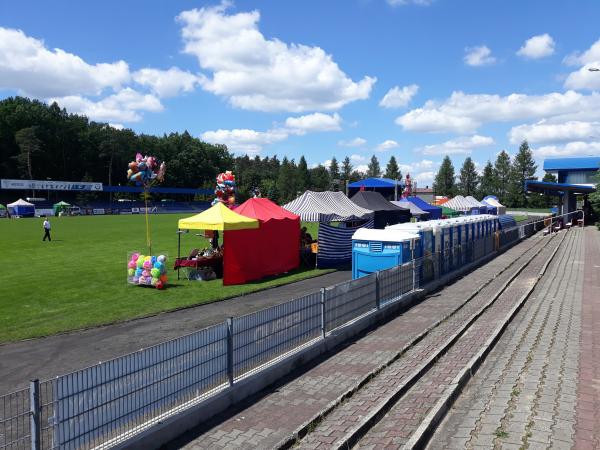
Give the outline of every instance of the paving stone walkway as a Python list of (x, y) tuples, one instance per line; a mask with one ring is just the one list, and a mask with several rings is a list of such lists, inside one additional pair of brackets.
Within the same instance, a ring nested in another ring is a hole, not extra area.
[(585, 233), (585, 263), (582, 308), (582, 330), (580, 339), (579, 372), (577, 399), (577, 413), (575, 429), (575, 448), (583, 450), (600, 448), (600, 231), (588, 226)]
[(581, 306), (584, 274), (584, 250), (587, 246), (583, 229), (575, 229), (568, 232), (567, 238), (530, 297), (467, 386), (429, 443), (428, 449), (559, 449), (582, 448), (575, 444), (575, 432), (578, 378), (580, 357)]
[(523, 296), (527, 294), (535, 284), (538, 273), (560, 242), (559, 238), (554, 238), (531, 262), (479, 318), (436, 363), (394, 406), (360, 441), (358, 447), (368, 449), (381, 449), (405, 445), (440, 399), (452, 385), (454, 379), (480, 350), (496, 329), (506, 321), (507, 317)]
[(410, 309), (403, 314), (358, 340), (296, 378), (262, 393), (244, 404), (227, 416), (216, 417), (213, 422), (193, 430), (170, 444), (168, 448), (200, 449), (207, 448), (270, 448), (293, 434), (299, 427), (320, 414), (332, 402), (351, 389), (375, 368), (382, 367), (398, 356), (399, 352), (425, 330), (468, 303), (469, 297), (504, 270), (511, 268), (523, 253), (529, 251), (536, 245), (543, 245), (542, 236), (535, 236), (512, 248), (503, 254)]

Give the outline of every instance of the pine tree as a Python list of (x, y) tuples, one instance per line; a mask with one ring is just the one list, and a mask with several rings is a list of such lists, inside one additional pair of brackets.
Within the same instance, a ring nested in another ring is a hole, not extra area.
[(479, 181), (479, 177), (476, 171), (475, 166), (471, 158), (472, 157), (467, 157), (464, 162), (462, 167), (460, 171), (458, 187), (458, 192), (464, 196), (472, 196), (476, 194)]
[(488, 160), (488, 161), (484, 168), (483, 173), (480, 179), (479, 189), (478, 190), (480, 199), (488, 195), (495, 195), (495, 185), (496, 181), (493, 164)]
[(280, 166), (278, 176), (277, 183), (276, 187), (279, 195), (279, 203), (286, 203), (296, 197), (294, 191), (295, 186), (289, 182), (293, 179), (292, 172), (292, 168), (288, 159), (284, 156)]
[(339, 165), (337, 159), (333, 156), (330, 163), (329, 168), (329, 173), (332, 180), (335, 180), (340, 179), (340, 172)]
[(353, 167), (348, 156), (346, 156), (343, 161), (342, 163), (341, 178), (346, 181), (350, 180), (352, 172), (353, 172)]
[(322, 165), (318, 165), (318, 166), (310, 170), (310, 174), (312, 182), (311, 188), (316, 191), (325, 191), (329, 189), (330, 181), (330, 175), (327, 169)]
[[(547, 195), (541, 194), (532, 195), (532, 199), (531, 205), (534, 207), (547, 208), (551, 208), (557, 201), (558, 197)], [(543, 182), (548, 182), (557, 183), (557, 178), (551, 173), (546, 173), (542, 179)]]
[(525, 181), (529, 179), (536, 179), (534, 176), (537, 168), (527, 141), (523, 141), (516, 156), (515, 156), (510, 174), (509, 199), (510, 206), (515, 207), (528, 207), (528, 200), (525, 188)]
[(296, 189), (301, 192), (305, 191), (309, 188), (311, 184), (310, 180), (310, 176), (306, 160), (303, 154), (300, 158), (297, 169), (297, 184)]
[(24, 128), (15, 133), (15, 141), (19, 147), (20, 153), (15, 158), (17, 161), (19, 166), (30, 180), (33, 179), (33, 157), (41, 150), (41, 142), (37, 136), (37, 127), (35, 126)]
[(455, 180), (455, 171), (450, 158), (446, 155), (443, 160), (439, 170), (435, 178), (433, 186), (434, 191), (436, 195), (450, 196), (454, 196), (456, 191)]
[(386, 167), (385, 177), (388, 178), (395, 180), (397, 179), (400, 180), (401, 178), (401, 173), (395, 157), (392, 155)]
[(511, 162), (510, 155), (503, 149), (498, 155), (494, 167), (494, 184), (495, 188), (494, 193), (498, 198), (500, 203), (506, 205), (508, 202), (508, 190), (510, 182)]
[(381, 174), (381, 170), (379, 162), (376, 156), (374, 155), (373, 155), (368, 165), (368, 169), (366, 174), (368, 178), (369, 177), (378, 178)]

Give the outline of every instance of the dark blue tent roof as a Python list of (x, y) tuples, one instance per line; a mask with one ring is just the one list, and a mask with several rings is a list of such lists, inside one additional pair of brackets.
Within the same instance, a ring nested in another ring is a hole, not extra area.
[(430, 213), (430, 219), (434, 219), (433, 220), (441, 218), (442, 212), (442, 208), (440, 207), (431, 205), (420, 198), (416, 196), (411, 196), (406, 198), (406, 199), (414, 204), (426, 212)]
[(348, 185), (349, 188), (362, 188), (360, 187), (369, 188), (395, 188), (396, 184), (403, 187), (405, 183), (387, 178), (368, 178), (361, 180), (357, 181)]

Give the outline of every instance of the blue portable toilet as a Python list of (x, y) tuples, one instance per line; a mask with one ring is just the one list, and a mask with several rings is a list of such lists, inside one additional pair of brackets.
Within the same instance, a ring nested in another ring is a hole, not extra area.
[(451, 254), (452, 256), (451, 250), (453, 246), (452, 225), (449, 221), (440, 219), (441, 220), (429, 221), (434, 228), (434, 234), (436, 241), (436, 251), (438, 251), (440, 256), (440, 273), (444, 274), (450, 271), (452, 267)]
[(411, 222), (387, 226), (385, 230), (398, 230), (419, 235), (420, 239), (418, 252), (415, 250), (415, 257), (429, 256), (435, 252), (435, 239), (433, 227), (429, 221), (423, 222)]
[(413, 250), (417, 249), (420, 239), (418, 235), (399, 230), (379, 229), (371, 229), (361, 228), (356, 231), (352, 238), (352, 267), (353, 279), (361, 278), (374, 272), (391, 268), (410, 261), (413, 256)]

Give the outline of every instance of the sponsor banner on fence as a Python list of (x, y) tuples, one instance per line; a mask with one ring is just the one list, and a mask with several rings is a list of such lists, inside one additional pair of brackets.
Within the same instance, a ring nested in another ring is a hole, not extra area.
[(103, 183), (87, 182), (78, 182), (43, 180), (26, 180), (4, 179), (0, 179), (0, 187), (3, 189), (30, 190), (48, 190), (71, 191), (103, 191)]
[(99, 209), (93, 209), (93, 214), (96, 215), (104, 215), (105, 213), (105, 209), (101, 208), (97, 208)]

